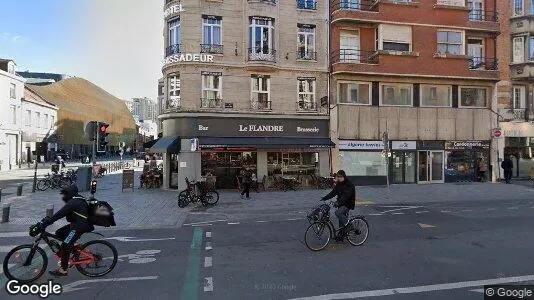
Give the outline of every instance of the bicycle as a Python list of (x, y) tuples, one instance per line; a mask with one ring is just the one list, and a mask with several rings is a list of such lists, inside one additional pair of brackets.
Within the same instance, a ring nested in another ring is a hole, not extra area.
[[(307, 217), (310, 224), (306, 230), (305, 235), (305, 243), (308, 248), (313, 251), (319, 251), (324, 249), (329, 243), (332, 237), (332, 235), (341, 233), (343, 240), (346, 238), (351, 245), (355, 246), (359, 246), (365, 243), (369, 235), (369, 224), (363, 216), (353, 216), (345, 227), (336, 229), (330, 217), (330, 209), (334, 202), (335, 201), (330, 201), (327, 203), (323, 203), (316, 207)], [(313, 240), (317, 238), (317, 242)]]
[[(20, 283), (30, 283), (40, 278), (46, 270), (48, 265), (48, 257), (45, 251), (39, 244), (42, 239), (45, 242), (55, 255), (56, 260), (60, 261), (59, 248), (61, 242), (58, 237), (44, 230), (33, 235), (30, 227), (30, 236), (35, 237), (34, 243), (30, 244), (21, 245), (14, 248), (7, 254), (3, 262), (3, 271), (6, 277), (10, 280), (16, 280)], [(74, 250), (69, 260), (69, 268), (75, 267), (80, 273), (88, 277), (101, 277), (106, 275), (114, 269), (118, 260), (118, 253), (115, 247), (109, 242), (102, 240), (92, 240), (86, 243), (74, 245)], [(101, 271), (93, 272), (92, 271), (101, 268), (105, 268)], [(104, 253), (104, 249), (111, 252)], [(101, 236), (102, 234), (92, 233)]]
[(42, 179), (38, 180), (36, 186), (37, 190), (42, 191), (44, 191), (50, 188), (54, 189), (61, 188), (65, 188), (71, 185), (72, 183), (70, 179), (65, 177), (62, 172), (62, 174), (51, 174), (53, 175), (48, 174)]
[[(187, 189), (180, 192), (178, 196), (178, 207), (182, 208), (186, 207), (189, 203), (194, 202), (199, 202), (206, 206), (212, 206), (218, 203), (219, 199), (219, 193), (213, 188), (208, 186), (207, 182), (190, 182), (187, 177), (185, 180), (186, 182)], [(198, 193), (195, 188), (198, 185)]]

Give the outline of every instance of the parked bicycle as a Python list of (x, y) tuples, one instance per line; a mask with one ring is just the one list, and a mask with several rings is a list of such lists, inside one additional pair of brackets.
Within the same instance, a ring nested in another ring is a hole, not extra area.
[(212, 187), (206, 182), (202, 181), (197, 182), (195, 181), (189, 181), (187, 177), (186, 180), (185, 178), (187, 189), (180, 192), (178, 196), (178, 206), (181, 208), (186, 207), (190, 203), (195, 202), (199, 202), (206, 206), (211, 206), (217, 204), (219, 200), (219, 193)]
[(308, 248), (313, 251), (319, 251), (324, 249), (329, 243), (332, 237), (340, 232), (344, 241), (345, 237), (351, 245), (355, 246), (359, 246), (365, 243), (369, 235), (369, 224), (363, 216), (356, 216), (351, 218), (345, 227), (336, 229), (330, 217), (330, 211), (331, 207), (335, 201), (330, 201), (327, 203), (322, 203), (313, 210), (307, 217), (310, 224), (305, 233), (305, 243)]
[[(41, 240), (45, 242), (55, 255), (56, 260), (59, 262), (61, 259), (58, 253), (61, 242), (55, 235), (45, 231), (37, 232), (33, 234), (30, 228), (30, 236), (35, 237), (34, 243), (15, 247), (7, 254), (3, 262), (3, 271), (6, 277), (11, 280), (16, 280), (20, 283), (30, 283), (40, 278), (46, 270), (48, 265), (48, 257), (45, 251), (39, 245)], [(82, 274), (89, 277), (99, 277), (104, 276), (113, 270), (118, 260), (118, 253), (115, 247), (107, 241), (101, 240), (93, 240), (86, 243), (74, 245), (74, 251), (69, 260), (69, 267), (75, 267)], [(93, 233), (101, 236), (101, 234)]]
[(36, 186), (37, 190), (42, 191), (44, 191), (50, 188), (55, 189), (61, 188), (61, 189), (65, 188), (69, 186), (73, 183), (70, 178), (65, 177), (64, 173), (57, 174), (53, 173), (52, 175), (50, 174), (45, 175), (45, 177), (37, 181), (37, 185)]

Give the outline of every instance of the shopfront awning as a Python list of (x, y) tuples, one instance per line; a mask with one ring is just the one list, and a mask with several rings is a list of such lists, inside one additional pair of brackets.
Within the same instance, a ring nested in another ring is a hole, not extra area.
[(177, 153), (180, 151), (180, 147), (181, 141), (180, 137), (161, 137), (150, 149), (151, 152), (160, 153)]
[(225, 148), (245, 148), (268, 149), (298, 149), (321, 148), (330, 148), (336, 145), (328, 138), (299, 138), (277, 137), (201, 137), (199, 140), (199, 147), (202, 149)]

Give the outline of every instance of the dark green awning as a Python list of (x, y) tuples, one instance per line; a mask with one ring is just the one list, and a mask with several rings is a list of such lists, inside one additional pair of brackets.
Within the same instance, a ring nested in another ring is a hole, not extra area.
[(151, 152), (162, 153), (171, 153), (175, 154), (180, 152), (181, 141), (180, 137), (161, 137), (150, 149)]

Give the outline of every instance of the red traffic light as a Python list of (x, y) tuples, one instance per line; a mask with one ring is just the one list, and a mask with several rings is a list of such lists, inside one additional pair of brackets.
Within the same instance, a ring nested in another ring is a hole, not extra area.
[(100, 123), (99, 130), (102, 133), (106, 133), (108, 128), (110, 125), (106, 123)]

